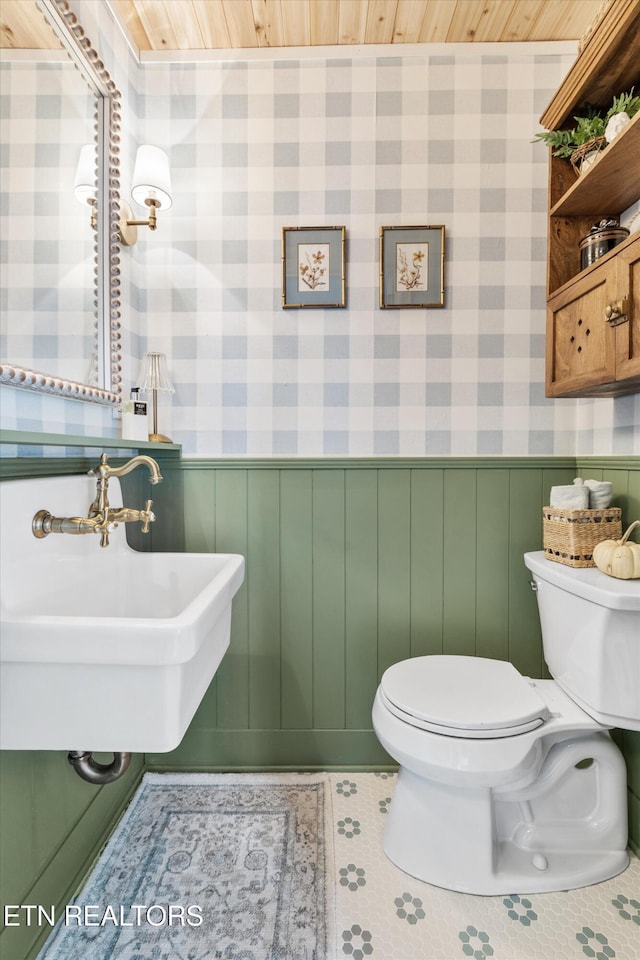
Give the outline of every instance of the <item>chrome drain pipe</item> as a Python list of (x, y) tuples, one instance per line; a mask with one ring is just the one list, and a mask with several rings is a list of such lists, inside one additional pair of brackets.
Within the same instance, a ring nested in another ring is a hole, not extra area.
[(114, 752), (113, 761), (109, 764), (103, 764), (95, 761), (91, 751), (71, 751), (68, 755), (68, 760), (80, 777), (86, 781), (98, 785), (112, 783), (124, 775), (128, 768), (131, 760), (131, 752)]

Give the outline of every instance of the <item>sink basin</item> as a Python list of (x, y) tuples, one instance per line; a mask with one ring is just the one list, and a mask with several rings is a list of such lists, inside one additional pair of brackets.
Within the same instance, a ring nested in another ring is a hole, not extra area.
[[(95, 492), (95, 481), (87, 477), (60, 477), (1, 483), (2, 526), (0, 533), (2, 586), (0, 612), (0, 748), (146, 752), (166, 752), (178, 746), (229, 645), (232, 599), (244, 579), (244, 557), (230, 554), (144, 553), (127, 547), (124, 524), (112, 532), (108, 548), (101, 548), (99, 535), (52, 534), (38, 541), (30, 531), (34, 513), (44, 507), (56, 516), (84, 516)], [(109, 496), (112, 507), (123, 504), (118, 479), (109, 480)]]

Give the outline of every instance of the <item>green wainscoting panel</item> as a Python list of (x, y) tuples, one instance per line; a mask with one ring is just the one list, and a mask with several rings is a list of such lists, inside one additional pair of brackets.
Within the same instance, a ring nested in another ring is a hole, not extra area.
[(371, 690), (377, 685), (378, 669), (377, 651), (378, 643), (378, 524), (377, 519), (378, 471), (373, 469), (345, 472), (345, 670), (346, 695), (345, 715), (347, 729), (365, 729), (370, 726), (371, 710)]
[(300, 471), (285, 471), (280, 476), (280, 585), (281, 653), (282, 671), (281, 721), (283, 729), (313, 728), (313, 571), (312, 472), (308, 470)]
[(184, 511), (185, 537), (185, 542), (189, 544), (189, 551), (196, 553), (209, 553), (215, 550), (216, 519), (215, 514), (215, 474), (200, 478), (200, 482), (194, 484), (190, 482), (193, 478), (192, 474), (183, 472), (184, 495), (188, 504), (188, 509)]
[[(443, 510), (444, 514), (443, 567), (443, 652), (448, 655), (476, 655), (476, 599), (477, 591), (476, 578), (478, 566), (476, 551), (477, 535), (477, 498), (476, 494), (477, 472), (474, 468), (445, 472)], [(496, 503), (499, 494), (490, 496)]]
[(377, 672), (379, 677), (393, 663), (408, 658), (411, 652), (410, 611), (411, 580), (410, 573), (411, 551), (411, 471), (406, 469), (379, 471), (377, 514), (378, 544), (378, 578), (377, 589), (378, 623)]
[(508, 471), (496, 470), (488, 470), (477, 473), (476, 499), (481, 508), (477, 512), (475, 553), (476, 575), (476, 615), (477, 627), (474, 652), (481, 650), (483, 656), (505, 660), (509, 658), (509, 545), (510, 530), (508, 506), (510, 495), (510, 477)]
[(444, 591), (444, 569), (443, 565), (444, 545), (444, 495), (445, 469), (434, 468), (429, 470), (412, 469), (411, 492), (411, 656), (439, 654), (443, 653)]
[(247, 556), (247, 587), (250, 617), (248, 670), (249, 696), (249, 724), (252, 729), (270, 729), (280, 727), (281, 667), (280, 634), (280, 555), (279, 547), (280, 511), (279, 475), (272, 471), (257, 470), (248, 473), (247, 499), (248, 533)]
[(13, 904), (23, 902), (15, 897), (23, 897), (46, 862), (46, 856), (36, 851), (35, 832), (32, 828), (34, 817), (34, 789), (32, 773), (34, 754), (20, 751), (1, 751), (0, 756), (0, 834), (2, 841), (2, 857), (0, 861), (0, 902)]
[[(229, 653), (225, 656), (211, 689), (217, 692), (217, 713), (218, 727), (235, 729), (249, 729), (249, 685), (249, 597), (248, 590), (249, 570), (247, 565), (244, 585), (234, 599)], [(212, 549), (222, 553), (238, 553), (247, 558), (249, 553), (249, 542), (247, 501), (248, 491), (248, 473), (245, 469), (224, 471), (213, 474), (215, 489), (215, 507), (209, 504), (209, 512), (214, 518), (214, 537)], [(185, 482), (190, 491), (199, 486), (199, 474), (186, 471)], [(189, 513), (189, 493), (185, 497), (185, 514)]]
[[(636, 519), (640, 519), (640, 464), (638, 468), (635, 472), (627, 472), (628, 481), (627, 489), (628, 505), (624, 520), (631, 522)], [(635, 539), (640, 542), (640, 534), (637, 527), (635, 532)]]
[[(2, 844), (0, 863), (0, 901), (5, 905), (34, 904), (49, 908), (54, 904), (57, 911), (70, 901), (139, 783), (143, 768), (143, 757), (135, 756), (127, 773), (119, 782), (98, 788), (81, 780), (68, 763), (66, 753), (54, 751), (1, 751), (0, 756), (0, 820)], [(4, 928), (0, 934), (0, 956), (9, 960), (23, 960), (36, 954), (51, 929), (23, 924)]]
[(313, 497), (311, 502), (313, 579), (312, 584), (312, 611), (313, 727), (320, 729), (344, 729), (346, 712), (345, 655), (345, 471), (341, 469), (314, 471), (312, 482)]
[[(510, 483), (509, 522), (510, 526), (509, 545), (509, 659), (523, 675), (541, 677), (544, 673), (536, 601), (529, 584), (530, 576), (523, 564), (522, 557), (525, 552), (540, 548), (542, 535), (542, 506), (547, 503), (549, 490), (545, 489), (544, 470), (525, 469), (511, 473)], [(564, 478), (564, 483), (570, 482), (572, 478), (567, 474)]]

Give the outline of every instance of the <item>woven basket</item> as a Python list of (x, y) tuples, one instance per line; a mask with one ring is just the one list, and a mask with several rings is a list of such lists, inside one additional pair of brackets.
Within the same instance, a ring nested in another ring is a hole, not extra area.
[(580, 177), (582, 162), (586, 156), (592, 152), (598, 152), (605, 148), (607, 144), (606, 138), (602, 136), (593, 139), (583, 144), (579, 147), (571, 154), (570, 161), (576, 175)]
[(622, 536), (621, 509), (612, 507), (604, 509), (568, 510), (545, 506), (543, 510), (543, 545), (546, 558), (573, 567), (594, 567), (593, 550), (596, 544), (605, 539), (618, 539)]

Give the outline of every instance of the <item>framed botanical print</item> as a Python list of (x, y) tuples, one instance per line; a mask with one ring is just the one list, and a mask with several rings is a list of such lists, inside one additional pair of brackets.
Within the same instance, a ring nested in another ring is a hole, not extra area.
[(444, 275), (445, 227), (441, 225), (434, 226), (380, 227), (380, 308), (419, 308), (444, 306)]
[(344, 226), (322, 227), (282, 227), (282, 308), (329, 307), (346, 307), (345, 286), (345, 238), (346, 230)]

